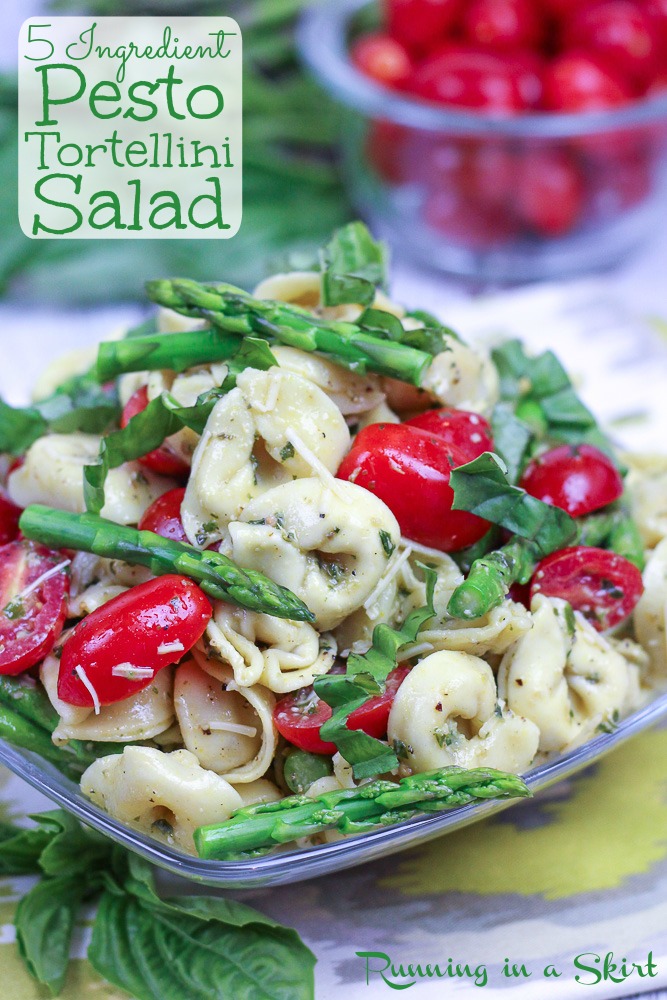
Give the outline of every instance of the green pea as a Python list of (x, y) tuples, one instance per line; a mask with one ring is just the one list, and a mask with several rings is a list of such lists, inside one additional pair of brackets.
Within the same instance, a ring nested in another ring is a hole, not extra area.
[(331, 759), (325, 756), (317, 755), (297, 749), (292, 752), (285, 758), (284, 767), (284, 780), (291, 791), (297, 794), (304, 794), (317, 779), (331, 775), (333, 771)]

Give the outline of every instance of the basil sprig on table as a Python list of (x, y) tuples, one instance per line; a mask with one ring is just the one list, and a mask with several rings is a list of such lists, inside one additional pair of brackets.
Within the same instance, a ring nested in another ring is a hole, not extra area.
[(12, 407), (0, 399), (0, 452), (16, 455), (21, 455), (39, 438), (48, 432), (70, 433), (81, 431), (94, 434), (103, 432), (118, 418), (120, 410), (115, 388), (103, 388), (94, 374), (89, 373), (69, 378), (49, 397), (25, 407)]
[(167, 437), (187, 427), (201, 435), (215, 404), (236, 385), (236, 376), (247, 367), (266, 370), (277, 363), (265, 340), (247, 337), (239, 346), (235, 339), (236, 351), (227, 363), (228, 373), (221, 386), (203, 393), (192, 407), (180, 406), (170, 393), (164, 392), (127, 423), (126, 428), (113, 432), (101, 440), (98, 462), (84, 467), (84, 498), (88, 512), (98, 514), (102, 511), (105, 501), (104, 485), (109, 471), (128, 461), (136, 459), (161, 446)]
[(437, 576), (434, 570), (423, 565), (426, 587), (426, 605), (410, 613), (400, 628), (393, 628), (386, 624), (379, 624), (374, 628), (371, 647), (365, 655), (349, 655), (345, 674), (327, 674), (316, 679), (314, 685), (315, 693), (333, 709), (333, 715), (321, 726), (320, 735), (322, 740), (333, 742), (343, 757), (352, 765), (355, 778), (362, 779), (387, 772), (398, 766), (399, 761), (394, 749), (384, 742), (368, 735), (360, 730), (349, 730), (346, 724), (350, 714), (374, 697), (384, 692), (387, 677), (397, 664), (397, 654), (402, 647), (414, 641), (424, 624), (434, 615), (433, 596)]
[(316, 959), (294, 931), (278, 924), (265, 915), (231, 899), (209, 896), (160, 897), (156, 890), (150, 865), (82, 825), (61, 809), (33, 816), (36, 826), (27, 830), (0, 824), (0, 875), (41, 875), (40, 881), (19, 901), (15, 917), (17, 947), (29, 973), (55, 996), (63, 989), (67, 973), (72, 936), (82, 903), (98, 902), (87, 959), (101, 976), (139, 1000), (182, 1000), (186, 997), (222, 996), (248, 1000), (314, 1000), (313, 970)]

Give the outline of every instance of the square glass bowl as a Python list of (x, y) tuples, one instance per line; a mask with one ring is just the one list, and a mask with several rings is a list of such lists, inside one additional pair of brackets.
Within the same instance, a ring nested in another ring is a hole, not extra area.
[[(85, 823), (154, 864), (174, 874), (201, 884), (230, 889), (286, 884), (336, 872), (395, 853), (486, 818), (522, 800), (486, 800), (434, 815), (425, 815), (368, 833), (313, 847), (288, 850), (283, 849), (249, 861), (226, 862), (201, 860), (161, 844), (152, 838), (117, 821), (87, 800), (76, 785), (35, 754), (12, 746), (0, 740), (0, 761), (35, 788)], [(583, 769), (639, 732), (656, 724), (667, 715), (667, 693), (661, 693), (647, 706), (622, 721), (612, 733), (602, 734), (570, 752), (532, 769), (525, 777), (529, 788), (534, 793)]]
[(366, 31), (377, 8), (377, 0), (326, 0), (307, 9), (299, 27), (299, 45), (302, 56), (328, 94), (343, 106), (342, 147), (343, 164), (351, 198), (376, 233), (417, 261), (440, 270), (490, 282), (515, 282), (550, 278), (613, 266), (644, 242), (667, 216), (667, 92), (609, 111), (580, 114), (530, 113), (504, 118), (430, 104), (377, 85), (355, 68), (348, 56), (349, 44), (363, 26)]

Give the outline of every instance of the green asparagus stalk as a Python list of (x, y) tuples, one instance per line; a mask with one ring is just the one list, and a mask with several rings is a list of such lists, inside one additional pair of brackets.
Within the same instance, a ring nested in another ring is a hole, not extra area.
[[(508, 544), (475, 560), (466, 579), (453, 592), (448, 605), (448, 613), (454, 617), (469, 620), (480, 618), (502, 602), (513, 583), (525, 584), (529, 581), (539, 561), (546, 553), (542, 551), (531, 541), (515, 536)], [(641, 569), (643, 565), (643, 549), (640, 535), (634, 522), (623, 510), (608, 513), (594, 514), (577, 521), (577, 536), (571, 544), (608, 548), (627, 558)]]
[(87, 551), (102, 557), (120, 559), (129, 563), (147, 566), (155, 576), (178, 572), (197, 581), (202, 589), (213, 598), (228, 601), (248, 609), (291, 620), (312, 621), (314, 616), (300, 599), (259, 572), (243, 569), (221, 553), (213, 551), (201, 551), (188, 544), (166, 539), (152, 532), (119, 525), (93, 514), (75, 514), (40, 505), (31, 505), (24, 510), (20, 520), (20, 527), (25, 537), (55, 548), (69, 548)]
[(119, 341), (103, 342), (99, 345), (95, 376), (104, 383), (123, 373), (138, 371), (166, 369), (181, 372), (198, 365), (216, 362), (225, 362), (235, 355), (239, 348), (239, 336), (230, 334), (226, 335), (218, 329), (169, 334), (153, 334)]
[(377, 780), (353, 789), (338, 790), (320, 795), (313, 799), (306, 796), (290, 796), (279, 801), (244, 807), (236, 811), (227, 822), (197, 828), (194, 837), (199, 856), (206, 859), (237, 860), (305, 836), (311, 836), (329, 830), (337, 830), (344, 834), (364, 833), (376, 827), (392, 825), (422, 813), (435, 813), (467, 804), (477, 799), (525, 797), (531, 794), (524, 781), (518, 776), (488, 768), (471, 770), (449, 767), (403, 778), (398, 782)]
[[(326, 321), (297, 306), (274, 301), (256, 299), (230, 284), (206, 285), (191, 280), (176, 279), (149, 282), (146, 287), (149, 299), (189, 317), (206, 319), (217, 331), (238, 336), (255, 335), (309, 352), (319, 352), (340, 364), (362, 374), (370, 370), (419, 386), (433, 356), (418, 349), (365, 332), (358, 323)], [(165, 363), (174, 335), (166, 335), (156, 347), (157, 338), (149, 338), (153, 343), (152, 353), (145, 351), (141, 358), (128, 357), (127, 344), (119, 343), (102, 345), (97, 372), (107, 378), (114, 374), (146, 367), (173, 367), (172, 363)], [(215, 358), (204, 358), (200, 332), (179, 335), (179, 364), (187, 366)]]

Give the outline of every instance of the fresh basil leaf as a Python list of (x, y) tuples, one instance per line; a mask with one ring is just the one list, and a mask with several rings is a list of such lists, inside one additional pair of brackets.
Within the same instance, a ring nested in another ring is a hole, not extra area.
[(90, 433), (101, 433), (115, 421), (119, 414), (119, 406), (115, 390), (102, 388), (92, 375), (88, 374), (70, 378), (50, 396), (45, 399), (26, 407), (13, 408), (0, 399), (0, 452), (21, 455), (40, 437), (49, 431), (68, 433), (79, 431)]
[(402, 323), (398, 317), (384, 310), (369, 307), (362, 313), (357, 322), (362, 329), (374, 335), (398, 342), (402, 342), (405, 332)]
[(410, 613), (401, 628), (393, 628), (383, 623), (374, 628), (371, 647), (365, 655), (352, 654), (348, 659), (346, 674), (329, 674), (316, 678), (314, 688), (319, 697), (332, 707), (333, 715), (321, 727), (320, 733), (323, 740), (333, 742), (344, 758), (351, 764), (355, 778), (365, 778), (391, 770), (399, 764), (396, 754), (387, 744), (358, 730), (349, 730), (346, 724), (350, 714), (374, 696), (384, 691), (384, 682), (396, 665), (398, 651), (407, 644), (414, 642), (423, 625), (434, 615), (433, 596), (437, 575), (433, 569), (422, 565), (426, 584), (426, 605)]
[(104, 892), (95, 923), (88, 958), (97, 971), (115, 985), (125, 989), (140, 1000), (181, 1000), (185, 997), (217, 1000), (221, 997), (232, 997), (236, 1000), (310, 1000), (314, 997), (313, 974), (314, 958), (293, 931), (248, 918), (247, 907), (236, 908), (234, 902), (212, 900), (207, 904), (186, 900), (185, 905), (172, 908), (151, 905), (131, 895), (121, 897)]
[(88, 512), (100, 514), (105, 502), (105, 483), (109, 470), (136, 459), (161, 446), (166, 438), (188, 426), (201, 435), (208, 418), (218, 400), (236, 385), (236, 378), (239, 373), (249, 367), (265, 370), (278, 364), (266, 341), (256, 338), (246, 338), (228, 363), (228, 374), (221, 387), (203, 393), (193, 407), (181, 407), (169, 393), (165, 392), (148, 404), (145, 409), (134, 416), (125, 427), (102, 439), (97, 463), (84, 467), (84, 497)]
[(402, 342), (408, 345), (425, 351), (434, 355), (451, 349), (450, 341), (460, 342), (462, 340), (453, 329), (440, 323), (436, 317), (424, 310), (413, 310), (407, 313), (407, 317), (413, 318), (424, 325), (414, 330), (405, 330)]
[(532, 437), (532, 433), (529, 427), (515, 415), (513, 408), (508, 403), (500, 402), (494, 408), (491, 419), (491, 424), (495, 449), (507, 468), (507, 480), (514, 485), (519, 479), (528, 454), (528, 450)]
[(563, 510), (532, 497), (520, 488), (510, 485), (500, 459), (492, 453), (486, 452), (471, 462), (452, 470), (450, 477), (450, 484), (454, 492), (453, 509), (467, 511), (535, 543), (542, 555), (546, 555), (573, 542), (577, 535), (576, 522)]
[(358, 220), (338, 229), (320, 253), (322, 301), (325, 306), (333, 306), (350, 303), (369, 305), (374, 301), (377, 286), (384, 284), (386, 279), (387, 253), (385, 245), (374, 240), (366, 226)]
[(85, 828), (71, 815), (63, 811), (59, 811), (58, 821), (61, 829), (49, 841), (42, 852), (39, 860), (40, 868), (49, 876), (79, 875), (83, 878), (92, 873), (107, 863), (112, 846), (108, 839), (92, 830)]
[(15, 875), (32, 874), (40, 872), (39, 857), (51, 838), (49, 834), (45, 829), (20, 829), (7, 824), (3, 824), (0, 842), (0, 875)]
[(19, 902), (15, 917), (16, 936), (19, 952), (30, 974), (39, 982), (47, 986), (54, 997), (61, 991), (66, 977), (72, 936), (78, 911), (87, 889), (87, 882), (78, 875), (45, 879), (33, 887)]

